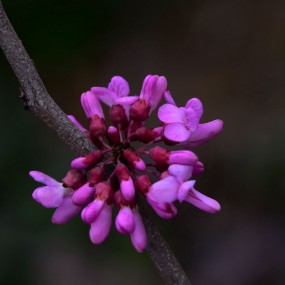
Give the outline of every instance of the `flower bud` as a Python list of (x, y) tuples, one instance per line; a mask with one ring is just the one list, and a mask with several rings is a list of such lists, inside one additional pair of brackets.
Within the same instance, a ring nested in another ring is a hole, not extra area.
[(63, 185), (66, 187), (76, 190), (80, 187), (86, 183), (86, 174), (79, 170), (72, 169), (68, 171), (66, 175), (62, 180)]

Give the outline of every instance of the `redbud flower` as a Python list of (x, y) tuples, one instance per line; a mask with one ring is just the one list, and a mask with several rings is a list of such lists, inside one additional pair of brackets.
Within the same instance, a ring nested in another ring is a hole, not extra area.
[[(108, 237), (112, 224), (112, 216), (113, 206), (118, 209), (115, 221), (115, 228), (122, 234), (129, 234), (132, 245), (140, 253), (147, 247), (147, 234), (139, 210), (137, 198), (140, 194), (160, 217), (167, 219), (173, 218), (178, 212), (176, 205), (185, 201), (208, 213), (216, 213), (221, 209), (220, 204), (215, 200), (197, 191), (193, 186), (197, 184), (193, 177), (204, 172), (204, 165), (190, 148), (198, 146), (212, 138), (221, 132), (224, 123), (220, 120), (216, 120), (206, 123), (199, 123), (204, 109), (201, 102), (198, 98), (189, 99), (184, 107), (178, 107), (175, 102), (167, 87), (167, 82), (165, 76), (149, 75), (144, 80), (139, 96), (129, 96), (130, 89), (126, 80), (119, 76), (114, 76), (107, 87), (94, 87), (81, 95), (81, 103), (89, 124), (89, 129), (84, 128), (72, 115), (67, 116), (93, 143), (98, 148), (86, 155), (72, 160), (70, 169), (60, 183), (41, 172), (31, 171), (30, 175), (37, 181), (47, 185), (36, 189), (33, 193), (33, 198), (42, 205), (49, 208), (57, 208), (52, 218), (53, 223), (65, 223), (81, 212), (81, 219), (90, 226), (89, 236), (92, 243), (97, 244), (101, 243)], [(154, 128), (149, 128), (146, 122), (151, 112), (155, 110), (163, 98), (167, 102), (158, 109), (158, 117), (163, 123)], [(110, 108), (108, 113), (110, 126), (106, 126), (105, 117), (100, 101)], [(175, 144), (176, 150), (170, 149)], [(165, 142), (165, 146), (160, 145)]]
[(77, 206), (72, 203), (72, 197), (75, 191), (70, 188), (63, 187), (63, 184), (58, 182), (52, 178), (45, 174), (37, 171), (30, 171), (30, 176), (40, 183), (46, 184), (46, 186), (35, 189), (32, 195), (35, 200), (42, 205), (47, 208), (57, 208), (52, 217), (52, 222), (56, 224), (63, 224), (67, 222), (75, 216), (81, 212), (82, 208)]

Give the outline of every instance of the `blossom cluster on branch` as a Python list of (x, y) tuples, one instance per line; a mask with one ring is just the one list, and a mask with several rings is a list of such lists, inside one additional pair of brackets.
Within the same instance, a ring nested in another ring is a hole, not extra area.
[[(195, 153), (189, 150), (209, 140), (221, 132), (223, 128), (223, 121), (217, 120), (206, 123), (200, 124), (200, 119), (203, 113), (203, 107), (201, 101), (196, 98), (190, 99), (184, 107), (178, 107), (167, 88), (167, 82), (165, 76), (149, 75), (145, 79), (139, 96), (129, 96), (130, 90), (127, 81), (119, 76), (113, 77), (107, 88), (103, 87), (94, 87), (81, 95), (81, 103), (89, 122), (89, 130), (85, 129), (73, 116), (69, 116), (71, 121), (96, 145), (97, 149), (85, 156), (76, 158), (71, 162), (71, 168), (60, 183), (43, 173), (31, 170), (30, 175), (37, 181), (47, 185), (34, 189), (33, 198), (46, 208), (56, 208), (51, 221), (56, 224), (64, 224), (81, 212), (82, 221), (90, 225), (90, 239), (95, 245), (103, 242), (107, 237), (111, 228), (113, 206), (117, 208), (115, 223), (116, 229), (123, 234), (129, 234), (133, 245), (138, 252), (142, 252), (145, 248), (147, 243), (147, 237), (145, 229), (136, 200), (137, 195), (142, 195), (157, 214), (161, 217), (167, 219), (174, 217), (177, 213), (177, 209), (174, 203), (186, 201), (200, 209), (210, 213), (215, 213), (220, 210), (220, 204), (213, 199), (199, 192), (194, 187), (196, 181), (190, 178), (204, 172), (204, 166)], [(167, 102), (158, 109), (158, 117), (161, 122), (157, 128), (147, 128), (146, 121), (152, 112), (156, 109), (163, 98)], [(107, 126), (104, 113), (100, 101), (109, 107), (109, 118), (111, 125)], [(169, 149), (175, 145), (177, 150)]]

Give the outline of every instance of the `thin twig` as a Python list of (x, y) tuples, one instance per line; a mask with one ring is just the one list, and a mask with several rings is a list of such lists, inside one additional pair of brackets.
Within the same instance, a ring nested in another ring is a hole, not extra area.
[[(47, 125), (56, 132), (60, 139), (62, 139), (71, 149), (75, 153), (82, 156), (91, 152), (95, 147), (77, 127), (70, 121), (66, 115), (53, 100), (48, 93), (32, 61), (29, 57), (22, 43), (15, 32), (3, 8), (1, 0), (0, 1), (0, 45), (20, 83), (22, 90), (20, 97), (24, 100), (25, 108), (31, 111), (35, 116), (39, 118)], [(188, 279), (173, 253), (158, 231), (147, 216), (144, 210), (141, 209), (148, 236), (148, 245), (147, 250), (150, 257), (161, 276), (165, 284), (170, 285), (191, 285)]]

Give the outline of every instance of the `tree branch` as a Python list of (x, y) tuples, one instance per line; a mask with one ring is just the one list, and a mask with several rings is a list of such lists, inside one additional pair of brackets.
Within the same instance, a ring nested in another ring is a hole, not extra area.
[[(90, 140), (85, 137), (82, 133), (68, 118), (65, 114), (49, 95), (32, 61), (29, 57), (22, 43), (13, 28), (3, 8), (1, 0), (0, 1), (0, 45), (19, 81), (22, 89), (21, 96), (25, 104), (25, 108), (31, 111), (35, 116), (39, 118), (57, 134), (71, 149), (75, 153), (82, 156), (91, 152), (95, 147)], [(161, 276), (165, 284), (170, 285), (176, 284), (179, 285), (191, 285), (188, 279), (173, 253), (158, 231), (154, 226), (143, 209), (141, 209), (148, 237), (148, 245), (147, 250), (150, 257)]]

